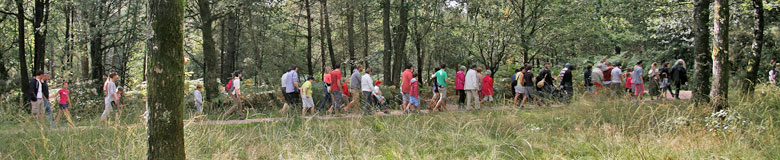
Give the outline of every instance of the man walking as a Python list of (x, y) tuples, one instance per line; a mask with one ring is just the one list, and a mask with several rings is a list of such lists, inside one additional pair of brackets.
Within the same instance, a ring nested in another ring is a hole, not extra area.
[(341, 109), (341, 104), (342, 94), (343, 94), (340, 88), (341, 88), (341, 81), (342, 75), (340, 71), (341, 64), (336, 63), (338, 64), (334, 64), (334, 69), (330, 74), (332, 83), (331, 87), (330, 91), (331, 90), (330, 94), (332, 98), (332, 105), (328, 112), (333, 112), (335, 109), (335, 114), (338, 114)]
[(446, 110), (446, 106), (447, 88), (447, 80), (448, 76), (446, 70), (446, 65), (442, 64), (439, 71), (435, 73), (436, 80), (438, 85), (439, 95), (439, 99), (437, 103), (433, 109), (433, 113), (434, 112), (440, 111), (440, 106), (442, 110)]
[(229, 96), (232, 101), (233, 105), (228, 111), (223, 114), (223, 118), (224, 117), (231, 115), (232, 113), (237, 111), (243, 113), (242, 95), (241, 90), (240, 80), (242, 76), (242, 75), (241, 71), (236, 71), (234, 75), (234, 78), (230, 81), (231, 85), (227, 92), (228, 92)]
[[(107, 126), (109, 124), (108, 123), (107, 119), (112, 111), (114, 107), (120, 107), (119, 102), (119, 98), (117, 94), (117, 88), (115, 84), (115, 82), (118, 77), (117, 73), (112, 73), (109, 77), (109, 81), (106, 86), (107, 95), (104, 99), (105, 106), (104, 107), (104, 111), (101, 116), (99, 120), (106, 122)], [(118, 116), (114, 118), (116, 118), (118, 123), (118, 121), (119, 117)], [(122, 109), (118, 108), (117, 109), (121, 111), (121, 110)]]
[(287, 109), (291, 106), (296, 104), (298, 102), (297, 100), (299, 88), (298, 77), (297, 71), (298, 67), (296, 65), (292, 65), (289, 71), (286, 76), (286, 81), (284, 82), (285, 92), (285, 97), (286, 102), (283, 106), (283, 107), (280, 111), (281, 114), (284, 114)]
[[(407, 107), (407, 106), (410, 101), (410, 94), (411, 80), (413, 77), (412, 73), (413, 67), (412, 65), (408, 65), (405, 67), (405, 71), (402, 74), (402, 83), (401, 90), (403, 99), (403, 103), (401, 108), (403, 108)], [(404, 112), (408, 112), (408, 110), (404, 110)]]
[(365, 72), (361, 78), (360, 83), (362, 94), (365, 97), (366, 101), (363, 111), (363, 115), (373, 114), (372, 107), (375, 104), (373, 91), (374, 85), (373, 79), (371, 77), (372, 69), (368, 67), (365, 71)]
[(467, 72), (465, 76), (464, 90), (465, 90), (467, 98), (466, 99), (466, 106), (472, 105), (472, 101), (474, 103), (471, 107), (474, 109), (479, 109), (480, 107), (480, 103), (478, 93), (479, 86), (478, 81), (477, 70), (476, 72), (477, 65), (472, 65), (470, 69)]
[(34, 77), (30, 82), (28, 93), (29, 92), (31, 93), (29, 99), (31, 103), (31, 119), (34, 120), (38, 119), (42, 122), (44, 122), (44, 118), (42, 114), (44, 113), (44, 105), (43, 98), (44, 98), (42, 90), (43, 90), (41, 77), (44, 73), (41, 71), (36, 71)]
[(352, 74), (350, 77), (350, 81), (349, 88), (351, 95), (351, 101), (346, 105), (345, 110), (349, 110), (353, 105), (359, 105), (359, 96), (361, 92), (361, 72), (363, 71), (363, 67), (359, 64), (354, 70), (353, 68)]

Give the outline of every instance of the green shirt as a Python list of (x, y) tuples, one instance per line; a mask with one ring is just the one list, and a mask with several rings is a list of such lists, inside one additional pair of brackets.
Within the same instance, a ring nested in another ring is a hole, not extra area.
[(306, 91), (303, 94), (309, 97), (313, 96), (312, 95), (312, 93), (311, 82), (309, 81), (305, 81), (307, 82), (303, 83), (302, 87), (301, 87), (303, 91)]
[(446, 78), (447, 80), (447, 72), (445, 70), (441, 70), (437, 72), (436, 73), (435, 75), (437, 79), (437, 82), (440, 86), (447, 87)]

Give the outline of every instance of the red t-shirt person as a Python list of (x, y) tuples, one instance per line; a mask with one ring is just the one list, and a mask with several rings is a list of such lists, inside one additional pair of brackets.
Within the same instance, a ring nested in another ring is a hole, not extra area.
[(406, 93), (406, 94), (410, 93), (411, 80), (413, 75), (412, 76), (412, 72), (410, 69), (406, 69), (402, 74), (402, 93)]
[(340, 70), (341, 69), (335, 69), (330, 73), (331, 77), (332, 85), (330, 86), (335, 86), (337, 87), (332, 87), (331, 91), (332, 90), (334, 91), (341, 90), (341, 88), (337, 86), (341, 86), (341, 83), (340, 83), (342, 76)]

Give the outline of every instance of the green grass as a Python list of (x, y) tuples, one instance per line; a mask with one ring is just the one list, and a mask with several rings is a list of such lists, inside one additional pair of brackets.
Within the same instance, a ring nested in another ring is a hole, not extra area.
[[(773, 88), (771, 93), (758, 93), (751, 98), (734, 96), (726, 119), (711, 118), (709, 108), (695, 108), (685, 101), (646, 102), (618, 101), (605, 102), (603, 97), (593, 98), (581, 98), (569, 106), (546, 108), (490, 110), (392, 116), (377, 116), (324, 120), (295, 119), (261, 123), (226, 125), (204, 125), (186, 124), (185, 131), (187, 157), (195, 159), (430, 159), (722, 159), (780, 159), (780, 109), (780, 95), (777, 88)], [(146, 152), (146, 131), (140, 122), (128, 121), (125, 127), (56, 131), (28, 129), (20, 133), (0, 134), (0, 159), (144, 159)]]

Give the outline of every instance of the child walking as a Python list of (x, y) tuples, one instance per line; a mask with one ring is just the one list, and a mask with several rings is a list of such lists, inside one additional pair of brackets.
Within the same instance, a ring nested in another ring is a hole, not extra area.
[(75, 126), (71, 118), (70, 113), (68, 109), (68, 105), (71, 104), (69, 96), (68, 84), (67, 82), (63, 82), (62, 87), (55, 96), (58, 98), (58, 103), (61, 109), (57, 111), (57, 117), (56, 115), (55, 125), (60, 120), (62, 112), (63, 113), (64, 112), (66, 120), (67, 120), (69, 124)]
[(202, 93), (202, 85), (197, 85), (197, 86), (194, 92), (193, 91), (194, 103), (195, 105), (197, 110), (196, 114), (202, 114), (203, 109), (202, 108), (203, 102)]
[(417, 73), (414, 73), (410, 81), (410, 91), (409, 89), (410, 99), (409, 103), (407, 106), (405, 110), (405, 112), (415, 112), (417, 111), (417, 107), (419, 107), (419, 88), (417, 79), (418, 75)]
[(302, 107), (302, 116), (306, 115), (307, 110), (310, 110), (313, 115), (314, 113), (314, 103), (312, 95), (312, 91), (311, 86), (314, 79), (314, 78), (310, 76), (310, 77), (307, 78), (307, 82), (306, 80), (301, 87)]

